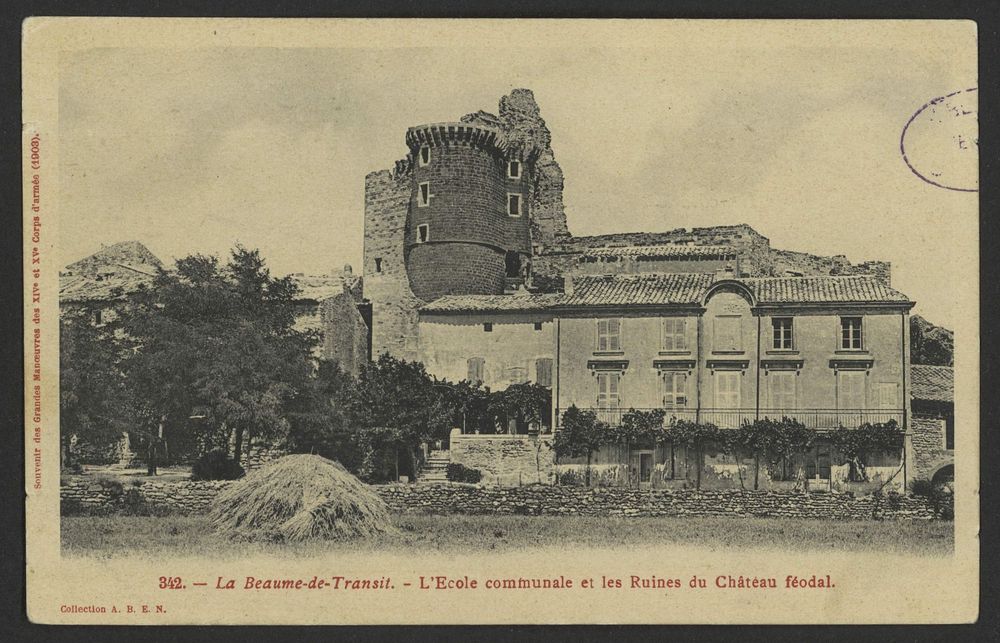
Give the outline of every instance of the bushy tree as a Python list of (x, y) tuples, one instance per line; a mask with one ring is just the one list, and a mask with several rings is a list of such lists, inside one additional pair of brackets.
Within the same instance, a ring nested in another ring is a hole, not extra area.
[(842, 426), (831, 433), (831, 443), (840, 455), (843, 463), (850, 464), (857, 472), (862, 481), (868, 481), (867, 467), (870, 456), (901, 447), (902, 433), (894, 419), (884, 423), (865, 423), (854, 429), (846, 428)]
[(590, 466), (593, 453), (599, 449), (606, 440), (609, 429), (607, 425), (597, 419), (596, 414), (591, 410), (581, 410), (573, 404), (564, 412), (559, 429), (555, 435), (553, 448), (557, 456), (564, 457), (587, 457), (586, 484), (590, 485)]
[(754, 489), (759, 489), (759, 479), (760, 461), (774, 458), (773, 462), (779, 462), (795, 453), (807, 448), (812, 444), (814, 433), (805, 428), (801, 423), (791, 418), (784, 417), (779, 420), (764, 418), (756, 419), (752, 422), (745, 422), (737, 429), (723, 432), (726, 450), (737, 459), (742, 481), (742, 468), (739, 462), (742, 457), (752, 457), (754, 461)]
[(96, 446), (106, 446), (121, 438), (123, 432), (135, 427), (128, 423), (127, 411), (131, 406), (122, 371), (123, 343), (115, 334), (116, 324), (97, 326), (91, 323), (93, 312), (87, 308), (62, 311), (60, 318), (60, 426), (62, 449), (65, 459), (62, 466), (73, 467), (70, 445), (73, 436)]
[(675, 445), (683, 447), (687, 450), (694, 452), (696, 460), (696, 488), (700, 489), (701, 471), (703, 467), (705, 450), (711, 446), (724, 444), (724, 435), (716, 425), (709, 423), (698, 423), (685, 420), (675, 420), (668, 426), (665, 433), (666, 439)]
[(417, 470), (416, 453), (420, 443), (446, 438), (452, 427), (456, 410), (447, 396), (419, 362), (408, 362), (383, 354), (376, 361), (363, 365), (357, 381), (348, 399), (344, 400), (363, 459), (359, 472), (363, 477), (376, 478), (387, 477), (382, 465), (389, 460), (394, 466), (394, 475), (398, 476), (401, 455), (411, 475)]
[(337, 362), (320, 360), (314, 378), (309, 380), (308, 385), (299, 390), (289, 405), (288, 419), (289, 427), (287, 446), (290, 452), (315, 454), (339, 462), (352, 472), (357, 472), (364, 459), (360, 451), (356, 433), (349, 414), (348, 402), (353, 394), (357, 382), (351, 375), (343, 371)]
[(514, 383), (503, 390), (491, 393), (487, 405), (487, 412), (498, 429), (503, 432), (512, 420), (519, 426), (527, 426), (533, 424), (542, 424), (547, 420), (551, 411), (551, 389), (534, 383)]
[(127, 381), (134, 394), (158, 415), (160, 424), (180, 429), (186, 427), (194, 409), (203, 409), (207, 416), (201, 426), (220, 433), (227, 447), (231, 434), (234, 459), (239, 462), (244, 447), (254, 436), (275, 442), (284, 437), (288, 429), (288, 406), (302, 388), (308, 387), (313, 368), (310, 352), (317, 337), (294, 329), (296, 285), (290, 277), (273, 278), (258, 251), (237, 246), (223, 267), (215, 257), (194, 255), (178, 260), (172, 273), (160, 269), (150, 289), (139, 292), (122, 318), (125, 332), (134, 343), (135, 354), (126, 363)]

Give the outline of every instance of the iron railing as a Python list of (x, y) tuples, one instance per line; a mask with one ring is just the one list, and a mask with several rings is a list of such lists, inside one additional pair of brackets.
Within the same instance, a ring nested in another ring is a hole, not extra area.
[[(790, 409), (771, 408), (751, 409), (683, 408), (681, 409), (664, 409), (665, 415), (664, 424), (668, 425), (672, 419), (714, 424), (721, 428), (737, 428), (742, 424), (765, 418), (777, 420), (786, 417), (796, 420), (809, 429), (834, 429), (838, 427), (855, 428), (866, 423), (874, 424), (887, 422), (893, 420), (902, 428), (905, 411), (898, 409)], [(608, 409), (604, 408), (592, 408), (599, 420), (612, 425), (618, 425), (629, 408)], [(650, 408), (636, 408), (635, 410), (644, 411), (655, 410)]]

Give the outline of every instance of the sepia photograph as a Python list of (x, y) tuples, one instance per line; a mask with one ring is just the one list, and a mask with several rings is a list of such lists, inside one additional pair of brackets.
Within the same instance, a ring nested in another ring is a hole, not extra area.
[[(25, 26), (25, 289), (29, 613), (34, 621), (88, 623), (286, 623), (969, 622), (978, 613), (978, 151), (976, 25), (959, 21), (596, 21), (32, 19)], [(956, 581), (933, 590), (915, 581), (935, 573)]]

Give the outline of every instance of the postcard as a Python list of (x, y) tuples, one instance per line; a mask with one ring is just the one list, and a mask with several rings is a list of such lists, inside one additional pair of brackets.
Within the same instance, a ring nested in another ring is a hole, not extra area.
[(970, 21), (199, 19), (44, 17), (23, 23), (23, 129), (27, 612), (32, 622), (57, 624), (380, 624), (969, 623), (979, 618), (978, 81), (976, 24)]

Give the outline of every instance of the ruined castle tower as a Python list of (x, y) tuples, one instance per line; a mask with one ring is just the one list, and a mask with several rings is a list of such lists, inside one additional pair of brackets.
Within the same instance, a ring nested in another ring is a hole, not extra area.
[(537, 151), (531, 146), (510, 146), (500, 130), (464, 123), (439, 123), (410, 128), (405, 136), (411, 157), (411, 192), (404, 244), (405, 265), (412, 292), (420, 299), (430, 301), (444, 295), (467, 294), (502, 294), (508, 279), (516, 280), (525, 278), (531, 254), (529, 188)]
[[(753, 275), (875, 274), (889, 284), (890, 264), (880, 261), (853, 265), (844, 257), (823, 257), (773, 249), (767, 239), (745, 224), (652, 232), (627, 232), (584, 237), (570, 235), (563, 200), (563, 173), (552, 151), (551, 134), (530, 89), (516, 89), (500, 99), (498, 114), (480, 111), (465, 115), (458, 122), (429, 124), (410, 128), (404, 137), (409, 153), (391, 169), (369, 173), (365, 181), (364, 297), (371, 305), (371, 351), (374, 358), (385, 352), (407, 360), (416, 359), (418, 351), (418, 307), (443, 295), (497, 295), (523, 283), (540, 292), (560, 290), (563, 279), (595, 250), (628, 246), (716, 246), (727, 254), (735, 253), (742, 273)], [(687, 272), (707, 268), (690, 261), (681, 267)]]

